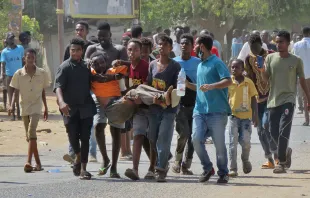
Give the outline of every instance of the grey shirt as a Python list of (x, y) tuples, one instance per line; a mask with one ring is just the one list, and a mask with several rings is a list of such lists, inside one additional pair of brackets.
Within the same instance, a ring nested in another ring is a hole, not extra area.
[(91, 73), (84, 61), (79, 61), (81, 62), (74, 61), (70, 58), (63, 62), (58, 69), (55, 79), (54, 91), (55, 93), (57, 88), (61, 88), (63, 95), (64, 102), (69, 105), (70, 111), (70, 117), (77, 113), (79, 113), (81, 119), (91, 117), (96, 114), (96, 108), (93, 100), (90, 94), (91, 82)]
[(113, 61), (116, 60), (123, 60), (127, 61), (128, 59), (128, 57), (126, 49), (124, 46), (116, 44), (112, 44), (108, 49), (103, 49), (101, 45), (99, 44), (95, 44), (89, 46), (86, 51), (84, 60), (90, 59), (90, 57), (93, 53), (97, 51), (102, 52), (106, 54), (108, 59), (107, 62), (107, 64), (110, 68), (111, 66)]
[[(157, 68), (158, 60), (155, 60), (150, 63), (149, 68), (149, 74), (147, 79), (148, 85), (153, 87), (161, 91), (167, 91), (167, 90), (171, 85), (175, 88), (177, 87), (177, 83), (178, 75), (181, 69), (181, 67), (179, 63), (172, 59), (170, 59), (170, 63), (169, 64), (165, 70), (161, 72), (158, 72), (158, 66)], [(176, 113), (177, 109), (177, 107), (173, 108), (170, 107), (172, 106), (168, 106), (167, 111), (172, 113)], [(151, 105), (159, 108), (163, 108), (156, 105)]]

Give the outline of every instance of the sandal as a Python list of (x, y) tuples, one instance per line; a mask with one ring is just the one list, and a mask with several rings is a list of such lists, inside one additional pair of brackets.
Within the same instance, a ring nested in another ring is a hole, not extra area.
[(274, 169), (275, 167), (275, 165), (269, 161), (265, 163), (264, 163), (261, 168), (264, 169)]
[(73, 168), (73, 172), (75, 176), (80, 176), (81, 172), (81, 163), (75, 163), (72, 168)]
[(41, 165), (35, 165), (37, 166), (33, 167), (33, 171), (43, 171), (44, 169), (44, 167), (43, 169)]
[(101, 176), (106, 174), (108, 170), (111, 166), (111, 164), (109, 164), (105, 167), (99, 168), (98, 175)]
[(71, 164), (75, 163), (74, 162), (74, 160), (69, 154), (65, 154), (63, 157), (63, 161), (64, 160), (70, 163)]
[(111, 171), (110, 176), (110, 178), (114, 178), (119, 179), (121, 178), (119, 174), (117, 173), (112, 173)]
[(144, 178), (144, 179), (149, 180), (155, 180), (155, 173), (151, 171), (148, 171)]
[(125, 172), (125, 176), (129, 178), (130, 178), (130, 179), (135, 181), (140, 179), (138, 175), (138, 172), (135, 170), (131, 169), (127, 169)]
[(24, 172), (29, 173), (33, 171), (33, 166), (32, 168), (31, 164), (27, 163), (24, 165)]
[(81, 171), (80, 178), (82, 180), (90, 180), (92, 176), (89, 172), (85, 171), (83, 171), (82, 173)]

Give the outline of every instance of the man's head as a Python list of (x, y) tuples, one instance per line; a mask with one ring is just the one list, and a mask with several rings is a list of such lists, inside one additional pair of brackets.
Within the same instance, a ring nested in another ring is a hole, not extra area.
[(276, 41), (275, 40), (277, 33), (278, 35), (279, 30), (275, 29), (275, 31), (274, 29), (271, 35), (272, 40)]
[(198, 31), (195, 29), (191, 31), (192, 36), (195, 37), (197, 36)]
[(232, 35), (233, 33), (233, 38), (238, 38), (242, 35), (241, 34), (239, 29), (234, 29)]
[(166, 30), (162, 31), (170, 37), (171, 35), (171, 30), (169, 29), (164, 29)]
[(107, 69), (107, 55), (105, 53), (101, 52), (94, 52), (90, 57), (90, 66), (98, 73), (105, 73)]
[(242, 32), (242, 36), (244, 36), (249, 32), (245, 29), (243, 29)]
[(141, 50), (141, 58), (147, 61), (149, 60), (149, 55), (151, 54), (153, 46), (153, 44), (150, 39), (149, 39), (145, 37), (141, 38), (142, 47)]
[(103, 48), (108, 48), (111, 44), (112, 43), (111, 38), (112, 34), (110, 30), (110, 26), (109, 24), (105, 22), (102, 22), (98, 24), (97, 29), (98, 30), (97, 34), (98, 40), (102, 47)]
[(37, 54), (35, 50), (33, 48), (29, 48), (25, 50), (24, 55), (24, 60), (26, 65), (35, 65), (36, 59), (36, 54)]
[(303, 33), (303, 37), (310, 37), (310, 27), (308, 26), (306, 27), (304, 27), (302, 31)]
[(15, 37), (14, 33), (10, 32), (9, 32), (7, 33), (6, 34), (6, 42), (8, 46), (11, 46), (15, 44)]
[(239, 77), (243, 75), (244, 69), (244, 62), (242, 60), (238, 59), (233, 59), (231, 63), (231, 71), (233, 76), (235, 77)]
[(184, 33), (188, 34), (186, 33), (190, 33), (190, 27), (189, 26), (185, 26), (183, 27)]
[(303, 36), (301, 35), (297, 35), (296, 40), (297, 42), (302, 40), (303, 38)]
[(297, 33), (293, 33), (292, 36), (291, 40), (294, 42), (298, 42), (296, 40), (296, 38), (298, 34)]
[(193, 36), (191, 34), (187, 33), (188, 34), (184, 34), (181, 36), (180, 47), (181, 45), (182, 54), (191, 54), (192, 48), (193, 50), (194, 41)]
[(268, 44), (270, 40), (270, 36), (268, 31), (267, 30), (263, 30), (261, 33), (261, 38), (263, 42)]
[(122, 36), (121, 43), (122, 45), (127, 48), (128, 44), (128, 43), (131, 38), (127, 36), (123, 37)]
[(72, 60), (79, 61), (84, 57), (82, 57), (83, 53), (83, 47), (85, 44), (84, 40), (82, 38), (78, 37), (74, 38), (73, 38), (70, 43), (70, 56)]
[(202, 58), (204, 54), (211, 54), (211, 50), (213, 45), (213, 40), (210, 35), (204, 34), (198, 36), (195, 42), (195, 51), (198, 56), (198, 57)]
[(200, 35), (204, 35), (202, 34), (209, 35), (210, 33), (210, 31), (206, 29), (202, 29), (204, 30), (201, 30)]
[(28, 45), (31, 41), (31, 35), (29, 31), (25, 32), (27, 31), (20, 33), (19, 37), (19, 41), (24, 45)]
[(175, 26), (175, 35), (178, 42), (179, 44), (180, 38), (181, 36), (184, 32), (183, 28), (181, 26), (177, 26), (176, 28)]
[(127, 51), (128, 56), (130, 61), (134, 61), (135, 60), (140, 59), (141, 54), (142, 42), (141, 43), (140, 39), (132, 38), (134, 39), (132, 39), (128, 42)]
[(253, 34), (260, 35), (260, 32), (258, 30), (254, 30), (251, 32), (251, 36)]
[(89, 24), (85, 21), (80, 21), (76, 23), (75, 30), (76, 36), (83, 38), (85, 41), (86, 39), (86, 38), (89, 32)]
[(161, 33), (162, 31), (162, 27), (157, 27), (156, 30), (157, 33)]
[(251, 34), (248, 42), (252, 53), (255, 55), (259, 55), (261, 53), (262, 49), (262, 40), (260, 36), (260, 35), (255, 34)]
[(288, 50), (290, 43), (290, 33), (288, 31), (282, 30), (280, 31), (279, 31), (276, 37), (276, 45), (279, 53), (280, 52), (288, 52)]
[(140, 39), (142, 36), (143, 30), (141, 26), (140, 25), (136, 25), (131, 28), (131, 32), (132, 38), (135, 38)]
[(172, 46), (173, 42), (171, 38), (168, 36), (164, 34), (165, 35), (159, 35), (158, 42), (159, 52), (161, 56), (169, 56), (172, 50)]

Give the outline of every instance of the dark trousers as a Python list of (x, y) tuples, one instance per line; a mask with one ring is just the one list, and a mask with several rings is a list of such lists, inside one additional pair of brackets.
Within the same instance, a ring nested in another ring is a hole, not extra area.
[(81, 163), (87, 163), (88, 161), (89, 147), (89, 142), (91, 131), (91, 130), (93, 123), (93, 117), (90, 117), (82, 119), (81, 120), (79, 111), (78, 110), (75, 114), (69, 117), (64, 117), (64, 121), (68, 135), (69, 139), (69, 141), (73, 149), (75, 154), (81, 153)]
[(194, 147), (193, 147), (191, 135), (192, 135), (193, 109), (195, 107), (187, 107), (181, 106), (179, 111), (176, 117), (176, 130), (178, 134), (177, 145), (175, 155), (175, 163), (179, 165), (182, 163), (184, 150), (185, 150), (185, 158), (184, 165), (188, 168), (190, 168), (191, 164), (191, 160), (193, 159)]
[(289, 142), (290, 135), (295, 105), (292, 103), (287, 103), (280, 106), (274, 108), (270, 108), (269, 111), (269, 125), (272, 139), (276, 144), (278, 147), (278, 153), (280, 164), (285, 164), (286, 162), (286, 154)]
[(270, 133), (268, 123), (269, 125), (269, 119), (267, 107), (267, 100), (266, 102), (258, 103), (258, 117), (259, 121), (257, 129), (258, 134), (260, 142), (265, 153), (265, 157), (267, 158), (271, 158), (272, 157), (272, 153), (275, 153), (277, 150), (277, 146), (274, 141), (272, 141), (271, 135)]

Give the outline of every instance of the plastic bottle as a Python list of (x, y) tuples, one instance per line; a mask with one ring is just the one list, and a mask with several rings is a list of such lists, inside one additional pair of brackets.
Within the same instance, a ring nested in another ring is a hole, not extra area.
[(183, 67), (182, 69), (181, 67), (181, 71), (179, 72), (177, 84), (177, 95), (180, 96), (185, 96), (186, 85), (185, 84), (186, 78), (186, 74)]
[(52, 170), (48, 170), (49, 173), (60, 173), (60, 169), (50, 169)]

